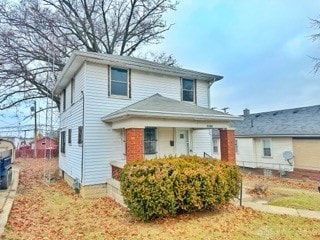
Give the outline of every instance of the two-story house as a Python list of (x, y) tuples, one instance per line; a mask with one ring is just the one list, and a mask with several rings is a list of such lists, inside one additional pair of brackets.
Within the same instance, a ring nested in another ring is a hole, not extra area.
[(123, 163), (136, 159), (158, 157), (167, 155), (196, 154), (202, 156), (206, 153), (212, 155), (212, 141), (211, 128), (220, 129), (222, 153), (222, 160), (235, 162), (234, 149), (234, 131), (228, 127), (229, 121), (239, 119), (229, 114), (210, 109), (210, 87), (216, 81), (221, 80), (222, 76), (215, 75), (159, 64), (154, 62), (126, 56), (120, 56), (83, 52), (74, 52), (65, 66), (59, 77), (53, 91), (61, 97), (60, 119), (60, 144), (59, 165), (63, 176), (71, 185), (78, 180), (80, 184), (80, 191), (83, 196), (90, 195), (101, 195), (108, 179), (111, 178), (111, 162)]

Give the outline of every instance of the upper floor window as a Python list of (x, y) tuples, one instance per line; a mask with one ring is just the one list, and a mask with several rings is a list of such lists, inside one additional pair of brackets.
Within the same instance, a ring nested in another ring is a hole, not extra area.
[(156, 140), (157, 142), (156, 135), (156, 128), (148, 127), (144, 129), (144, 153), (147, 154), (155, 154), (156, 152)]
[(182, 78), (182, 101), (193, 102), (195, 102), (195, 80), (187, 79)]
[(262, 139), (262, 140), (263, 156), (266, 157), (271, 157), (272, 155), (271, 143), (271, 139)]
[(110, 89), (109, 95), (114, 95), (131, 97), (129, 95), (129, 83), (128, 70), (119, 68), (111, 67), (110, 76), (110, 81), (109, 85)]
[(67, 110), (66, 109), (66, 89), (64, 89), (63, 92), (63, 104), (62, 102), (63, 106), (63, 111)]
[(71, 104), (75, 103), (74, 102), (75, 88), (75, 80), (73, 77), (71, 80)]

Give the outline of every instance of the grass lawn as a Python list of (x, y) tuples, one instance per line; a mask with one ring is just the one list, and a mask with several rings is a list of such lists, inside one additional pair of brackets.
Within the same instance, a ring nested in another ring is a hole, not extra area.
[(268, 202), (268, 204), (276, 206), (280, 206), (293, 208), (304, 209), (319, 211), (320, 211), (320, 193), (315, 191), (297, 189), (277, 188), (270, 188), (269, 190), (270, 194), (267, 198)]
[(27, 164), (20, 162), (21, 168), (19, 189), (4, 234), (1, 239), (306, 239), (315, 239), (320, 238), (320, 221), (296, 217), (255, 212), (249, 208), (228, 205), (222, 206), (215, 210), (181, 215), (169, 218), (161, 219), (151, 222), (143, 222), (137, 221), (130, 216), (126, 210), (108, 198), (94, 199), (84, 199), (74, 194), (64, 181), (60, 180), (48, 186), (42, 183), (41, 178), (42, 171), (41, 160), (32, 160)]
[(266, 200), (269, 205), (279, 206), (292, 208), (312, 210), (316, 211), (320, 211), (320, 194), (317, 189), (318, 183), (314, 181), (304, 180), (296, 180), (275, 178), (271, 177), (254, 176), (250, 175), (244, 175), (244, 184), (249, 187), (253, 188), (255, 184), (264, 184), (268, 186), (267, 190), (267, 194), (264, 196), (259, 196), (264, 200)]

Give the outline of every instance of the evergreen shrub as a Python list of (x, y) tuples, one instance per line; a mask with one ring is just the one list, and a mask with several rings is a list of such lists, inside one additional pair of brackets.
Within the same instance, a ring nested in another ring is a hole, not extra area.
[(168, 216), (183, 212), (189, 212), (204, 209), (211, 209), (220, 204), (225, 203), (238, 196), (240, 188), (241, 177), (240, 172), (238, 167), (218, 160), (187, 155), (183, 155), (178, 157), (175, 156), (130, 162), (125, 165), (120, 176), (121, 191), (124, 198), (124, 202), (133, 216), (142, 220), (151, 220), (155, 218)]

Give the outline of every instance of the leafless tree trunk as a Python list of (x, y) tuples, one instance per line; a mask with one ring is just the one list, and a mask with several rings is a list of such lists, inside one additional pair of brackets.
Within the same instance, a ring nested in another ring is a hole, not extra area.
[[(163, 38), (162, 33), (169, 30), (171, 26), (164, 21), (163, 14), (169, 10), (175, 10), (177, 2), (170, 0), (23, 0), (18, 3), (3, 0), (0, 4), (0, 110), (4, 110), (34, 99), (51, 97), (57, 75), (62, 69), (67, 59), (73, 50), (77, 50), (130, 56), (137, 50), (148, 44), (157, 44)], [(59, 96), (52, 96), (58, 108), (60, 107)], [(48, 68), (55, 73), (55, 77), (48, 77)]]

